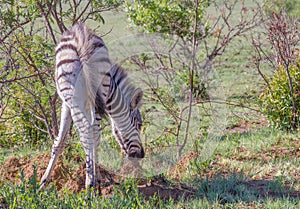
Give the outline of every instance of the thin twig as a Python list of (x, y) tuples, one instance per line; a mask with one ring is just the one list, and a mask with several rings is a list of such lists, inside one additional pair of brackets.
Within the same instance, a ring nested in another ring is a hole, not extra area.
[[(36, 2), (42, 13), (44, 17), (46, 24), (47, 27), (49, 32), (50, 32), (51, 37), (55, 45), (57, 44), (57, 42), (54, 34), (53, 31), (51, 24), (47, 15), (49, 14), (49, 11), (47, 12), (46, 13), (43, 7), (43, 6), (39, 0), (36, 1)], [(47, 9), (50, 10), (51, 10), (51, 6), (50, 8)]]
[(178, 157), (180, 158), (182, 154), (182, 150), (183, 150), (187, 142), (189, 131), (190, 120), (191, 116), (193, 99), (193, 90), (194, 76), (196, 57), (195, 59), (196, 54), (196, 50), (197, 40), (196, 36), (198, 21), (198, 16), (199, 0), (196, 0), (195, 5), (195, 13), (193, 33), (192, 40), (192, 54), (191, 65), (189, 69), (189, 82), (190, 88), (189, 95), (189, 99), (188, 114), (187, 121), (184, 138), (183, 142), (180, 146), (178, 150)]

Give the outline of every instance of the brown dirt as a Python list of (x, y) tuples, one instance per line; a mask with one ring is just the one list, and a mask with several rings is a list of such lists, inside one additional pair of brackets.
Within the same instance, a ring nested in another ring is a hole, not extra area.
[(191, 162), (197, 158), (197, 153), (195, 152), (191, 152), (182, 157), (182, 158), (178, 163), (167, 171), (168, 175), (177, 180), (181, 180), (180, 179), (182, 176), (182, 174), (186, 173), (187, 170), (190, 163)]
[[(50, 158), (46, 153), (32, 158), (23, 158), (11, 157), (7, 159), (3, 165), (0, 165), (0, 181), (9, 181), (17, 184), (21, 184), (21, 170), (23, 170), (25, 179), (33, 178), (34, 168), (35, 164), (37, 168), (37, 176), (40, 180), (45, 171)], [(76, 193), (85, 189), (85, 165), (79, 157), (75, 155), (74, 161), (79, 163), (78, 169), (74, 171), (67, 165), (60, 158), (56, 164), (52, 173), (50, 181), (54, 183), (58, 191), (60, 191), (64, 188)], [(182, 188), (180, 185), (170, 186), (172, 184), (160, 176), (147, 182), (145, 180), (141, 180), (138, 186), (139, 192), (147, 198), (156, 195), (165, 200), (172, 198), (175, 200), (182, 198), (187, 199), (193, 195), (193, 191), (192, 188)], [(99, 166), (100, 173), (102, 178), (101, 181), (101, 194), (104, 196), (111, 196), (113, 192), (113, 187), (119, 184), (123, 179), (107, 169), (103, 167)], [(135, 164), (126, 163), (120, 171), (120, 173), (128, 174), (128, 172), (139, 173), (140, 168)]]
[(268, 122), (268, 121), (264, 119), (261, 119), (257, 121), (243, 121), (237, 124), (227, 128), (225, 131), (225, 133), (248, 133), (251, 128), (255, 128), (260, 127), (267, 126)]
[[(24, 173), (24, 178), (27, 179), (32, 178), (34, 174), (34, 165), (37, 169), (37, 176), (40, 180), (45, 171), (50, 158), (47, 154), (43, 154), (33, 158), (22, 158), (12, 157), (8, 158), (2, 166), (0, 166), (0, 171), (1, 181), (10, 181), (19, 184), (21, 183), (21, 169)], [(71, 169), (67, 166), (60, 160), (58, 160), (51, 175), (51, 180), (55, 180), (56, 187), (60, 190), (67, 181), (68, 177), (69, 179)]]
[[(25, 178), (26, 179), (33, 177), (33, 166), (37, 164), (37, 175), (39, 179), (42, 177), (48, 163), (49, 155), (43, 154), (33, 158), (23, 158), (11, 157), (7, 159), (3, 165), (0, 165), (0, 181), (7, 181), (14, 182), (18, 184), (21, 183), (20, 176), (20, 170), (23, 170)], [(195, 194), (195, 190), (193, 188), (184, 186), (180, 184), (173, 184), (161, 176), (159, 176), (148, 181), (142, 178), (138, 185), (138, 191), (147, 198), (155, 196), (155, 195), (164, 200), (167, 200), (171, 198), (175, 200), (193, 198)], [(64, 188), (76, 193), (85, 189), (85, 165), (82, 161), (79, 156), (75, 156), (73, 160), (78, 163), (78, 168), (74, 171), (60, 159), (58, 161), (51, 176), (51, 180), (55, 185), (59, 192)], [(109, 170), (99, 166), (100, 172), (102, 178), (101, 195), (108, 197), (112, 195), (116, 185), (119, 185), (124, 178), (118, 176)], [(225, 177), (230, 175), (235, 172), (240, 172), (232, 169), (221, 162), (218, 155), (214, 162), (211, 163), (207, 172), (202, 174), (202, 178), (207, 178), (212, 179), (215, 175), (220, 175)], [(274, 175), (270, 174), (270, 176), (264, 176), (263, 179), (250, 179), (247, 183), (248, 187), (257, 190), (262, 197), (266, 196), (279, 195), (277, 194), (273, 194), (272, 191), (268, 189), (271, 183), (274, 179)], [(187, 170), (190, 162), (196, 158), (197, 154), (193, 152), (186, 154), (179, 163), (168, 171), (172, 173), (174, 178), (180, 180), (180, 178)], [(120, 171), (120, 173), (128, 174), (128, 171), (135, 173), (136, 171), (142, 168), (128, 162)], [(285, 190), (288, 195), (292, 197), (299, 197), (300, 191), (292, 191), (288, 186)], [(280, 147), (284, 147), (276, 143), (271, 148), (271, 154), (277, 147), (277, 152), (281, 153)], [(246, 153), (249, 151), (244, 147), (240, 147), (239, 152)]]
[(193, 188), (187, 187), (182, 187), (181, 185), (169, 186), (171, 184), (167, 180), (161, 177), (159, 177), (155, 179), (148, 182), (149, 183), (139, 185), (138, 188), (139, 192), (145, 196), (146, 198), (151, 197), (155, 195), (159, 196), (160, 198), (164, 200), (168, 200), (171, 198), (176, 201), (182, 199), (186, 200), (193, 197), (195, 192)]

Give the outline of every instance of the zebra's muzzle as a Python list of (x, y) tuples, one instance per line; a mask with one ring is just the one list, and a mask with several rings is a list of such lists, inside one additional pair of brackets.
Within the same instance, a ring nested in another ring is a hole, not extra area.
[(128, 156), (130, 158), (144, 158), (145, 155), (144, 150), (143, 148), (139, 149), (133, 149), (129, 151)]

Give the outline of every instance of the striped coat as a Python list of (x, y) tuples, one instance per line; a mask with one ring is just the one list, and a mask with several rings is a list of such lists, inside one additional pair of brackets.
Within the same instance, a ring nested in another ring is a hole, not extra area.
[(53, 144), (51, 158), (46, 171), (41, 180), (41, 189), (49, 179), (52, 170), (58, 157), (62, 152), (64, 148), (66, 135), (70, 127), (72, 120), (79, 133), (81, 142), (83, 146), (86, 156), (86, 187), (99, 185), (100, 178), (99, 173), (96, 168), (98, 157), (98, 148), (100, 137), (100, 122), (103, 117), (107, 115), (111, 118), (112, 131), (122, 148), (129, 158), (144, 158), (144, 152), (140, 137), (140, 131), (142, 123), (139, 110), (143, 93), (140, 88), (135, 88), (130, 82), (126, 74), (122, 68), (112, 64), (109, 58), (108, 51), (102, 39), (96, 35), (82, 23), (74, 25), (70, 30), (65, 32), (56, 48), (56, 66), (55, 77), (57, 90), (58, 94), (62, 100), (61, 117), (59, 133)]

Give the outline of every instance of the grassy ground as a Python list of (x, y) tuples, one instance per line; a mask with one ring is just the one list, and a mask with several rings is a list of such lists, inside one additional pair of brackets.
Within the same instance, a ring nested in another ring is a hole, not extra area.
[[(127, 178), (114, 185), (111, 192), (102, 196), (104, 197), (89, 198), (89, 194), (86, 190), (78, 193), (71, 192), (67, 188), (57, 191), (57, 187), (52, 183), (43, 191), (36, 191), (38, 184), (37, 174), (23, 180), (20, 170), (16, 170), (19, 174), (14, 178), (22, 181), (16, 186), (13, 182), (1, 181), (0, 204), (4, 208), (8, 207), (13, 208), (51, 208), (55, 207), (66, 208), (111, 208), (117, 206), (127, 208), (229, 208), (300, 208), (300, 168), (299, 153), (300, 144), (298, 134), (287, 134), (264, 127), (260, 128), (248, 126), (249, 130), (243, 133), (235, 132), (236, 127), (230, 130), (224, 139), (220, 141), (213, 157), (206, 162), (197, 163), (197, 158), (191, 153), (187, 155), (171, 170), (159, 176), (145, 179), (146, 183), (136, 180)], [(67, 159), (75, 153), (65, 152), (64, 158), (66, 170), (70, 164), (73, 168), (79, 164), (73, 158)], [(11, 168), (0, 166), (2, 177)]]

